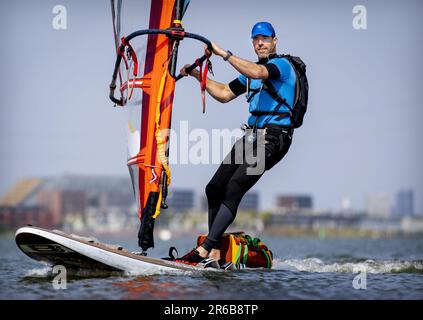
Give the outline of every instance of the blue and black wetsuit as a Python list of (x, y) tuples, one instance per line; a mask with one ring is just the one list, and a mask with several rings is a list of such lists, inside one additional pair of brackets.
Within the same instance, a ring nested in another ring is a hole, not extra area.
[[(220, 238), (235, 218), (239, 204), (247, 191), (258, 181), (265, 171), (270, 169), (283, 158), (288, 151), (292, 140), (293, 131), (290, 127), (291, 121), (289, 115), (289, 107), (279, 104), (263, 87), (263, 81), (259, 79), (247, 79), (243, 74), (236, 79), (229, 83), (230, 90), (237, 96), (248, 92), (249, 110), (251, 114), (248, 120), (249, 127), (243, 137), (236, 142), (206, 187), (209, 211), (209, 233), (202, 246), (209, 251), (213, 248), (218, 248)], [(274, 55), (257, 62), (267, 68), (269, 75), (268, 79), (281, 97), (285, 99), (292, 109), (295, 97), (296, 73), (287, 59)], [(252, 174), (250, 170), (254, 168), (265, 168)], [(278, 108), (278, 114), (268, 114)], [(258, 152), (258, 148), (262, 148), (263, 153)], [(255, 158), (255, 162), (251, 163), (251, 158)]]

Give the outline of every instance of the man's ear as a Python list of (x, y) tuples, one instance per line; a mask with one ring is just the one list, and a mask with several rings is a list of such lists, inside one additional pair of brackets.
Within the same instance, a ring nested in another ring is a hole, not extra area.
[(278, 42), (278, 38), (276, 36), (275, 38), (274, 36), (273, 41), (274, 46), (276, 46), (277, 42)]

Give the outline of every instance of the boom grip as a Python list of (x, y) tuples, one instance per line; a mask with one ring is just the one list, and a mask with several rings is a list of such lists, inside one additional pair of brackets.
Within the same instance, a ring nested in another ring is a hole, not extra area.
[[(212, 52), (212, 45), (210, 41), (206, 38), (202, 36), (195, 34), (187, 33), (186, 32), (185, 37), (187, 37), (198, 40), (202, 42), (207, 45), (207, 49), (211, 52)], [(204, 55), (201, 57), (195, 62), (185, 69), (187, 73), (189, 73), (193, 70), (200, 64), (204, 62), (207, 58), (207, 55)], [(176, 77), (176, 81), (177, 81), (184, 77), (182, 74), (180, 74)]]
[[(116, 87), (116, 81), (118, 74), (120, 65), (125, 48), (129, 41), (136, 37), (143, 35), (154, 34), (162, 34), (167, 36), (171, 39), (176, 40), (176, 39), (180, 40), (184, 38), (189, 38), (201, 41), (202, 42), (207, 45), (208, 50), (212, 51), (212, 45), (210, 41), (206, 38), (202, 36), (196, 34), (185, 32), (180, 28), (170, 28), (168, 29), (145, 29), (136, 31), (132, 33), (126, 37), (122, 39), (122, 44), (119, 46), (111, 83), (109, 97), (116, 105), (123, 106), (125, 102), (121, 99), (118, 99), (114, 96)], [(200, 58), (193, 64), (187, 68), (187, 72), (190, 72), (197, 67), (197, 64), (204, 62), (207, 58), (206, 54)], [(176, 77), (176, 81), (184, 77), (180, 74)]]
[[(204, 55), (200, 58), (194, 63), (185, 69), (186, 72), (189, 73), (195, 69), (200, 64), (204, 62), (207, 58), (207, 57), (208, 56)], [(176, 81), (177, 81), (184, 77), (181, 73), (176, 77)]]

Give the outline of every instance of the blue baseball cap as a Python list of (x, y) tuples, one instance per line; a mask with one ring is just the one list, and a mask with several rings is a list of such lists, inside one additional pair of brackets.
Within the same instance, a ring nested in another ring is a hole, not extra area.
[(258, 22), (252, 27), (251, 38), (257, 37), (255, 36), (259, 35), (275, 37), (275, 31), (272, 25), (268, 22)]

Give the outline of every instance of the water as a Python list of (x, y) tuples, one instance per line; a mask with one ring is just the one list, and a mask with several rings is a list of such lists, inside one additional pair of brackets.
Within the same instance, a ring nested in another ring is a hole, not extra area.
[[(54, 290), (52, 283), (54, 276), (49, 268), (32, 260), (19, 251), (14, 242), (13, 236), (1, 236), (0, 241), (1, 256), (0, 265), (0, 299), (179, 299), (211, 299), (215, 300), (224, 299), (240, 300), (285, 299), (423, 299), (423, 238), (357, 239), (329, 239), (260, 237), (263, 241), (271, 247), (275, 257), (273, 270), (245, 270), (233, 272), (185, 272), (161, 273), (146, 275), (127, 275), (121, 274), (109, 275), (80, 273), (76, 274), (68, 274), (66, 290)], [(151, 256), (166, 256), (168, 247), (174, 245), (186, 251), (192, 248), (196, 238), (192, 235), (185, 235), (167, 242), (156, 240), (156, 247), (151, 252)], [(136, 250), (136, 239), (108, 238), (97, 237), (103, 242), (123, 244), (128, 250)]]

